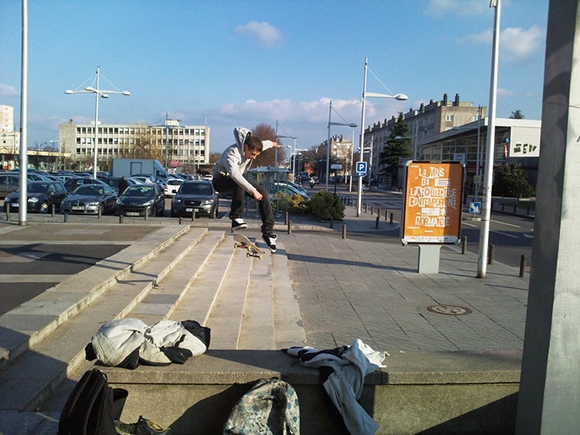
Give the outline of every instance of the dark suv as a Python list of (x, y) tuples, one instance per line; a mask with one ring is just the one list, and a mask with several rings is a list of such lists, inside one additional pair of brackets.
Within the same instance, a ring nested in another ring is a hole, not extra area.
[(176, 194), (171, 201), (171, 217), (186, 216), (192, 216), (193, 212), (197, 215), (206, 215), (212, 219), (217, 216), (219, 205), (219, 201), (218, 194), (213, 187), (212, 182), (203, 180), (191, 180), (183, 182)]

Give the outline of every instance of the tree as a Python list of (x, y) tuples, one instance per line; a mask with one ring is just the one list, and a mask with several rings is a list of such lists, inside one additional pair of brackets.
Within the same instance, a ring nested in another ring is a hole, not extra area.
[(396, 180), (398, 175), (399, 162), (401, 158), (411, 158), (413, 153), (410, 147), (410, 139), (408, 136), (409, 128), (401, 111), (397, 120), (390, 132), (390, 135), (383, 149), (379, 155), (379, 173), (382, 175), (386, 175), (392, 177)]
[(521, 110), (517, 109), (517, 110), (511, 112), (511, 114), (509, 117), (509, 119), (524, 119), (524, 116)]
[[(277, 153), (275, 149), (270, 149), (260, 153), (253, 164), (254, 167), (269, 166), (276, 166), (275, 161), (276, 154), (278, 158), (278, 163), (285, 161), (285, 155), (284, 148), (278, 148)], [(276, 131), (272, 126), (263, 123), (258, 125), (252, 130), (252, 134), (258, 137), (262, 140), (267, 140), (276, 141)]]
[(531, 197), (535, 195), (534, 187), (526, 180), (524, 170), (516, 164), (505, 164), (495, 169), (495, 178), (493, 186), (493, 195), (519, 198), (526, 197)]

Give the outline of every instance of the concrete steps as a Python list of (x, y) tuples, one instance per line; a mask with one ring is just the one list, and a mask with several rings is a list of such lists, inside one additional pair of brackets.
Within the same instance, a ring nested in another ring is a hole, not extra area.
[[(3, 366), (0, 372), (0, 422), (0, 433), (55, 433), (59, 413), (75, 383), (92, 364), (84, 359), (84, 347), (102, 324), (115, 318), (136, 317), (151, 325), (164, 318), (179, 320), (193, 319), (212, 329), (211, 349), (226, 349), (231, 351), (256, 348), (274, 350), (291, 341), (292, 345), (305, 343), (305, 335), (301, 325), (297, 303), (293, 295), (285, 255), (267, 253), (262, 260), (246, 257), (243, 249), (233, 249), (233, 238), (222, 231), (182, 228), (162, 229), (148, 240), (137, 244), (50, 289), (51, 295), (44, 294), (27, 304), (29, 313), (35, 306), (39, 312), (46, 313), (46, 302), (58, 294), (68, 296), (51, 319), (37, 331), (20, 335), (20, 341), (2, 336)], [(279, 335), (287, 341), (276, 342), (274, 296), (277, 292), (285, 309), (278, 307), (278, 326), (293, 322), (299, 327)], [(272, 279), (274, 257), (281, 266), (282, 279), (289, 285), (275, 289)], [(6, 329), (12, 328), (8, 321), (15, 318), (15, 313), (9, 312), (0, 321), (6, 321)], [(165, 377), (166, 368), (156, 367), (157, 376)], [(122, 375), (139, 377), (140, 368)], [(86, 280), (83, 286), (72, 287), (81, 279)], [(74, 298), (69, 296), (72, 288), (78, 288)], [(281, 290), (291, 293), (283, 296)]]

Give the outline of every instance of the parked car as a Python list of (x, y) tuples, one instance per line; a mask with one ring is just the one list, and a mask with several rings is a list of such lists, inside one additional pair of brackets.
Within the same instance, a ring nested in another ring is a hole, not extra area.
[(113, 188), (107, 185), (102, 186), (97, 184), (88, 184), (80, 186), (71, 194), (62, 201), (60, 208), (62, 212), (73, 214), (99, 214), (103, 215), (107, 214), (114, 213), (116, 208), (117, 193)]
[(164, 189), (164, 194), (167, 196), (174, 196), (177, 192), (178, 191), (180, 186), (184, 183), (184, 180), (180, 178), (169, 178), (165, 184)]
[(0, 198), (4, 198), (12, 192), (19, 188), (19, 175), (14, 175), (8, 174), (2, 173), (4, 174), (0, 174)]
[(116, 203), (116, 214), (124, 216), (161, 216), (164, 214), (165, 202), (165, 197), (162, 190), (155, 184), (137, 184), (128, 187), (122, 194), (118, 196)]
[(67, 191), (71, 194), (77, 188), (82, 185), (91, 184), (104, 185), (108, 185), (102, 181), (98, 179), (89, 178), (83, 177), (76, 177), (70, 178), (64, 182), (64, 186)]
[(206, 215), (212, 219), (216, 217), (219, 209), (219, 199), (218, 195), (210, 181), (202, 180), (191, 180), (183, 182), (177, 193), (172, 200), (171, 205), (171, 217), (186, 216), (191, 216), (194, 212), (196, 215)]
[(156, 184), (156, 183), (155, 179), (149, 176), (133, 176), (125, 178), (128, 180), (136, 184), (148, 184), (152, 185)]
[[(121, 179), (121, 178), (109, 176), (102, 176), (98, 175), (97, 178), (107, 184), (114, 189), (117, 193), (118, 195), (119, 191), (119, 183)], [(126, 178), (128, 185), (138, 184), (136, 181), (132, 180)]]
[[(62, 201), (68, 194), (62, 183), (49, 181), (32, 181), (27, 183), (27, 212), (47, 213), (51, 210), (53, 205), (58, 210)], [(6, 196), (4, 203), (4, 210), (9, 205), (11, 211), (17, 211), (19, 207), (20, 188)]]
[(275, 182), (274, 185), (273, 192), (271, 192), (271, 196), (272, 195), (277, 192), (289, 195), (290, 196), (294, 195), (298, 195), (305, 199), (305, 200), (309, 200), (310, 198), (309, 194), (301, 189), (298, 189), (286, 183), (282, 182)]

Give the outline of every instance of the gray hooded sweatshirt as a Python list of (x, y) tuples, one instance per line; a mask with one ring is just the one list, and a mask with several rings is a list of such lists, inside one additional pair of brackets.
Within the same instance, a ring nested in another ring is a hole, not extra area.
[[(244, 178), (244, 175), (252, 165), (253, 159), (246, 159), (243, 149), (243, 145), (246, 135), (251, 131), (243, 127), (237, 127), (233, 130), (236, 143), (229, 146), (222, 154), (214, 167), (213, 174), (215, 177), (225, 174), (230, 177), (249, 194), (252, 195), (256, 189)], [(272, 147), (274, 142), (267, 140), (262, 141), (264, 151)]]

